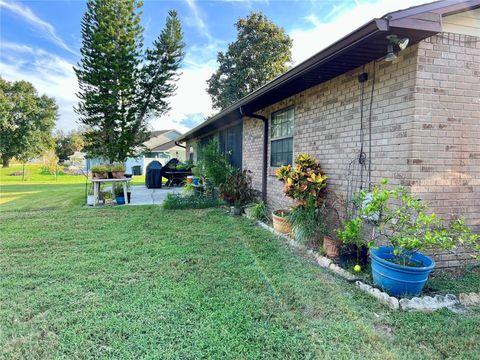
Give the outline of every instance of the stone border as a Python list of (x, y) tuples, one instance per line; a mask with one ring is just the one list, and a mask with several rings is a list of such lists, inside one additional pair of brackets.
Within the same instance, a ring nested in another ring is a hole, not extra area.
[(431, 296), (414, 297), (410, 299), (406, 298), (399, 299), (388, 294), (377, 288), (363, 282), (355, 275), (337, 265), (330, 259), (300, 244), (289, 236), (281, 233), (261, 221), (257, 220), (257, 225), (285, 240), (290, 246), (301, 249), (307, 252), (315, 258), (318, 265), (332, 272), (350, 282), (354, 282), (357, 288), (375, 298), (381, 303), (393, 310), (414, 311), (419, 311), (430, 312), (444, 308), (457, 313), (464, 313), (468, 310), (468, 306), (480, 306), (480, 293), (461, 293), (458, 297), (452, 294)]

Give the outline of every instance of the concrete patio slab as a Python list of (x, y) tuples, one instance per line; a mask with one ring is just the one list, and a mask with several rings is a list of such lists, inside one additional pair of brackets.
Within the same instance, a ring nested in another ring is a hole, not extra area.
[(157, 189), (149, 189), (144, 186), (131, 186), (131, 200), (130, 205), (159, 205), (163, 203), (169, 193), (179, 193), (181, 189), (180, 187), (165, 188)]

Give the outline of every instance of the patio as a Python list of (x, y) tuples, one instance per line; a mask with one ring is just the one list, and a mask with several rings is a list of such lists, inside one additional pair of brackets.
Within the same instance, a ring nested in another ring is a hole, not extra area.
[(132, 191), (131, 201), (129, 205), (160, 205), (166, 198), (168, 193), (179, 193), (182, 187), (176, 187), (156, 189), (149, 189), (142, 185), (138, 185), (136, 186), (131, 186), (131, 193)]

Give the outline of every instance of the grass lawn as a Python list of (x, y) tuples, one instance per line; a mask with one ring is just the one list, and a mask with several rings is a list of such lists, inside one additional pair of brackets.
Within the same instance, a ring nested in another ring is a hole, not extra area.
[[(394, 312), (377, 303), (350, 284), (315, 266), (305, 254), (295, 253), (274, 236), (243, 219), (232, 218), (220, 210), (168, 211), (153, 206), (131, 207), (81, 208), (80, 204), (84, 188), (80, 184), (48, 185), (4, 185), (1, 191), (17, 198), (0, 205), (0, 358), (128, 358), (195, 359), (199, 358), (238, 359), (250, 358), (293, 359), (475, 359), (480, 352), (480, 308), (458, 316), (445, 310), (430, 314)], [(55, 199), (60, 193), (63, 201)]]
[[(4, 185), (13, 184), (17, 185), (34, 184), (85, 184), (85, 177), (82, 175), (59, 174), (58, 176), (42, 172), (42, 165), (34, 164), (27, 164), (25, 167), (25, 172), (24, 181), (22, 181), (22, 164), (14, 164), (7, 168), (0, 167), (0, 184)], [(142, 176), (134, 176), (132, 183), (134, 185), (144, 184), (145, 178), (142, 174)], [(14, 176), (11, 174), (18, 173)]]

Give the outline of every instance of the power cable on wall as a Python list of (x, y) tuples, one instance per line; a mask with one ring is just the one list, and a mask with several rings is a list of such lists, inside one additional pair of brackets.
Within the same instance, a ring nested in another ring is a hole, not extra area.
[(376, 74), (376, 61), (374, 61), (373, 66), (372, 83), (370, 96), (369, 113), (368, 119), (369, 137), (369, 142), (368, 147), (369, 145), (368, 156), (368, 190), (371, 191), (372, 189), (371, 175), (371, 171), (372, 159), (371, 160), (372, 152), (372, 118), (373, 98), (375, 86)]
[(371, 176), (372, 169), (371, 165), (372, 143), (372, 124), (373, 102), (373, 98), (375, 86), (376, 68), (376, 62), (374, 62), (373, 67), (372, 82), (370, 94), (368, 114), (368, 154), (365, 153), (365, 124), (364, 112), (365, 98), (365, 88), (368, 77), (368, 73), (365, 72), (365, 66), (358, 78), (360, 85), (360, 132), (359, 136), (360, 148), (359, 152), (355, 156), (349, 164), (348, 169), (347, 185), (346, 214), (353, 214), (355, 211), (353, 204), (354, 193), (362, 190), (367, 187), (370, 192), (372, 187)]

